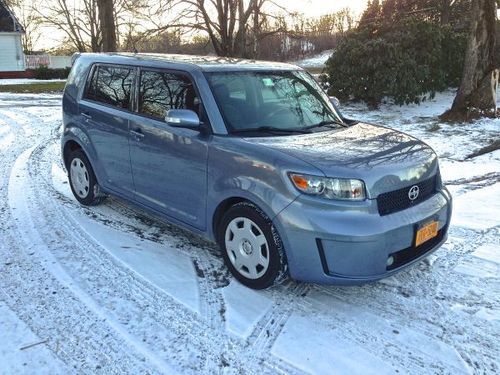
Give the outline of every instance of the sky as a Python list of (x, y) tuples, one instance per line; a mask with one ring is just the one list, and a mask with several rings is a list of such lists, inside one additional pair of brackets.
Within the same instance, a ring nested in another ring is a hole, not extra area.
[(337, 11), (348, 6), (356, 14), (360, 14), (367, 4), (367, 0), (285, 0), (287, 1), (280, 0), (280, 4), (285, 2), (287, 9), (294, 11), (299, 11), (304, 13), (308, 17), (315, 17)]
[[(350, 8), (355, 16), (359, 16), (366, 6), (368, 0), (275, 0), (275, 2), (284, 7), (291, 12), (299, 12), (304, 14), (306, 18), (318, 17), (322, 15), (331, 13), (347, 7)], [(56, 29), (44, 26), (41, 37), (36, 44), (36, 48), (47, 49), (52, 48), (59, 44), (64, 36), (61, 32)]]

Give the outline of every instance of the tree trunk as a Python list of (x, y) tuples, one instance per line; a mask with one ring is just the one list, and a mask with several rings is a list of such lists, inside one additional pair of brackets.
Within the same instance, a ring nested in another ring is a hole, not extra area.
[(113, 0), (98, 0), (99, 20), (101, 28), (102, 40), (102, 48), (103, 52), (111, 52), (116, 51), (117, 47), (116, 38), (116, 32), (114, 12), (114, 7)]
[(486, 110), (491, 110), (495, 115), (497, 109), (496, 104), (496, 93), (498, 85), (499, 75), (499, 69), (494, 69), (486, 75), (480, 83), (475, 91), (475, 95), (471, 98), (470, 103), (473, 108), (478, 108)]
[[(234, 38), (232, 51), (230, 56), (239, 57), (245, 57), (246, 47), (246, 39), (247, 33), (246, 26), (247, 19), (245, 19), (245, 10), (243, 0), (238, 0), (238, 30)], [(250, 3), (249, 7), (253, 5)]]
[(259, 48), (259, 40), (260, 24), (259, 26), (260, 18), (260, 10), (256, 1), (254, 8), (253, 23), (254, 23), (253, 28), (253, 51), (252, 56), (253, 60), (258, 58)]
[(495, 55), (494, 57), (496, 35), (495, 31), (496, 17), (496, 0), (473, 0), (471, 14), (471, 27), (461, 83), (451, 109), (441, 116), (446, 120), (466, 120), (472, 117), (496, 115), (496, 89), (498, 82), (498, 70), (495, 64)]
[(449, 24), (450, 19), (451, 7), (451, 0), (441, 0), (441, 10), (440, 19), (441, 25), (445, 25)]

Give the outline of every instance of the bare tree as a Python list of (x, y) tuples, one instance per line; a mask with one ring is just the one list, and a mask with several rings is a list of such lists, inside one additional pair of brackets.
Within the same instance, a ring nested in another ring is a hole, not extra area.
[(117, 47), (116, 29), (114, 11), (114, 0), (97, 0), (97, 2), (99, 13), (99, 19), (102, 37), (102, 51), (109, 52), (116, 51)]
[(30, 54), (35, 51), (35, 47), (39, 41), (41, 37), (40, 28), (41, 20), (39, 16), (30, 6), (26, 6), (21, 9), (16, 15), (23, 26), (25, 32), (22, 38), (23, 49), (26, 54)]
[(442, 118), (451, 120), (466, 119), (471, 116), (486, 115), (496, 115), (496, 92), (498, 84), (499, 74), (498, 63), (495, 59), (496, 19), (497, 5), (495, 0), (473, 0), (471, 15), (471, 25), (468, 44), (466, 52), (462, 80), (451, 109), (442, 115)]
[(101, 50), (101, 32), (98, 17), (96, 0), (82, 0), (77, 2), (66, 0), (51, 0), (41, 6), (35, 8), (41, 18), (44, 25), (56, 28), (64, 34), (68, 43), (76, 50), (80, 52), (91, 51), (97, 52)]
[(354, 27), (354, 18), (349, 8), (345, 8), (333, 13), (323, 15), (317, 18), (312, 18), (307, 20), (306, 27), (303, 34), (314, 44), (316, 50), (321, 51), (334, 48), (338, 40), (338, 36), (343, 35)]
[(189, 30), (202, 31), (207, 33), (217, 55), (222, 56), (249, 57), (257, 52), (259, 40), (271, 34), (260, 33), (260, 27), (267, 17), (275, 17), (265, 11), (266, 6), (285, 10), (272, 0), (170, 0), (170, 10), (178, 15), (167, 25), (158, 27), (158, 31), (164, 30), (168, 28), (183, 28)]
[(33, 5), (41, 19), (44, 26), (54, 27), (61, 31), (65, 37), (66, 42), (71, 49), (81, 52), (87, 51), (98, 52), (105, 50), (112, 51), (117, 49), (119, 43), (120, 28), (122, 32), (131, 27), (137, 28), (139, 24), (148, 22), (148, 13), (154, 4), (160, 4), (161, 0), (48, 0), (42, 5)]

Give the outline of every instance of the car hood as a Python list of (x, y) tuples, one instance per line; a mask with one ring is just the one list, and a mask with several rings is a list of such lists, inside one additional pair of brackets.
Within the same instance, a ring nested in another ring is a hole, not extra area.
[(430, 177), (437, 173), (438, 166), (436, 154), (429, 146), (415, 138), (403, 133), (387, 128), (363, 123), (359, 123), (344, 129), (289, 136), (246, 138), (246, 141), (273, 149), (295, 157), (312, 165), (329, 177), (358, 178), (365, 182), (369, 198), (375, 198), (382, 193), (399, 189)]

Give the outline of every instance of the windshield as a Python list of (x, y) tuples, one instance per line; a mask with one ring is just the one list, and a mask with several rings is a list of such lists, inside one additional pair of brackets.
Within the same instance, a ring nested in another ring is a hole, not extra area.
[(324, 125), (344, 123), (317, 83), (308, 73), (301, 71), (273, 71), (269, 72), (257, 71), (243, 72), (217, 72), (207, 73), (207, 77), (228, 129), (230, 133), (246, 132), (268, 130), (298, 132)]

